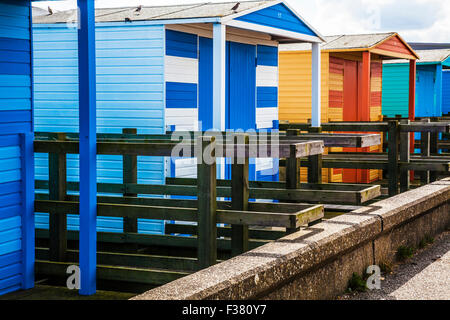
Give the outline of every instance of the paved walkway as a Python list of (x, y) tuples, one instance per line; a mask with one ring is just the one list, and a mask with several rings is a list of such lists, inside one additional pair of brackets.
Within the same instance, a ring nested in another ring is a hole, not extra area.
[(338, 298), (348, 300), (450, 300), (450, 232), (446, 232), (436, 238), (434, 243), (422, 250), (415, 256), (404, 263), (395, 267), (393, 273), (383, 276), (381, 283), (381, 290), (377, 290), (351, 295), (346, 295)]

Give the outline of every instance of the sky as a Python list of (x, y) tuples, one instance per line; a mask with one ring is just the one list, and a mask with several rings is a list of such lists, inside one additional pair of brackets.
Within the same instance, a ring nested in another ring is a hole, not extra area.
[[(348, 34), (383, 32), (397, 32), (408, 42), (450, 42), (450, 5), (449, 0), (286, 0), (290, 5), (307, 21), (323, 35)], [(207, 2), (226, 2), (223, 0), (96, 0), (96, 7), (109, 7), (165, 5)], [(55, 11), (76, 8), (76, 0), (66, 1), (45, 1), (34, 4), (45, 9), (50, 5)]]

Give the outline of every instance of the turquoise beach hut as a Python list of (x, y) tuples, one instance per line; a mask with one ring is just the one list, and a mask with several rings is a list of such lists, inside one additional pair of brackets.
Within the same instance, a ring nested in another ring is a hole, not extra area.
[[(450, 112), (450, 49), (436, 49), (434, 50), (416, 50), (421, 59), (417, 61), (416, 82), (416, 98), (415, 117), (438, 117)], [(383, 115), (391, 117), (398, 115), (408, 117), (408, 89), (409, 65), (402, 61), (385, 61), (383, 65), (383, 82), (382, 111)]]

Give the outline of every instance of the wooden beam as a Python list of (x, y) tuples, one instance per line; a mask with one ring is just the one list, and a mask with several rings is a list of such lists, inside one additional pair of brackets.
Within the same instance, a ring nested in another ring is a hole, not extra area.
[(362, 52), (362, 66), (361, 89), (361, 112), (359, 120), (365, 122), (370, 120), (370, 110), (371, 86), (370, 88), (371, 82), (371, 53), (367, 51)]
[(322, 87), (321, 80), (321, 52), (320, 43), (312, 43), (312, 85), (311, 98), (312, 96), (311, 105), (311, 111), (312, 117), (311, 123), (312, 127), (316, 127), (317, 128), (321, 127), (321, 85)]
[[(290, 145), (290, 153), (286, 160), (286, 189), (300, 189), (300, 157), (297, 157), (297, 151), (295, 145)], [(287, 133), (288, 136), (299, 136), (299, 130), (288, 130)]]
[[(112, 252), (99, 252), (97, 253), (98, 263), (101, 265), (117, 266), (142, 268), (185, 271), (189, 272), (198, 271), (198, 263), (197, 258), (164, 256), (145, 254), (135, 254)], [(46, 248), (36, 248), (37, 258), (39, 260), (49, 260), (49, 250)], [(68, 261), (78, 261), (79, 255), (79, 250), (67, 250), (67, 257)]]
[(389, 127), (388, 134), (388, 164), (389, 186), (389, 196), (394, 196), (398, 194), (399, 170), (399, 128), (398, 121), (394, 120), (388, 122)]
[[(406, 163), (404, 162), (409, 163), (410, 161), (411, 150), (410, 149), (410, 133), (405, 132), (401, 132), (403, 133), (400, 133), (400, 161)], [(410, 172), (407, 170), (401, 170), (400, 173), (400, 190), (401, 192), (405, 192), (409, 190), (410, 186)], [(411, 120), (402, 120), (402, 124), (409, 124)]]
[(97, 192), (96, 187), (96, 74), (95, 23), (95, 5), (94, 0), (77, 0), (79, 16), (78, 40), (79, 116), (80, 144), (79, 148), (80, 160), (80, 255), (81, 282), (80, 295), (91, 295), (96, 293), (96, 196)]
[[(138, 182), (137, 155), (123, 155), (123, 183), (137, 184)], [(123, 228), (124, 232), (138, 233), (138, 223), (137, 219), (124, 218), (123, 224)], [(137, 134), (137, 129), (131, 129), (124, 128), (122, 131), (123, 134)], [(125, 197), (135, 197), (138, 195), (135, 193), (130, 193), (124, 192), (123, 195)]]
[[(431, 154), (430, 144), (430, 140), (431, 136), (429, 132), (421, 132), (421, 155), (424, 157), (429, 157)], [(424, 186), (425, 185), (430, 183), (430, 171), (428, 170), (420, 173), (421, 178), (421, 182)], [(426, 119), (422, 120), (425, 124), (429, 124), (430, 123), (430, 119)]]
[[(197, 237), (193, 237), (164, 235), (138, 234), (130, 233), (126, 234), (122, 233), (116, 233), (98, 232), (98, 242), (108, 244), (137, 244), (145, 246), (156, 247), (179, 248), (193, 249), (197, 247), (198, 242)], [(231, 241), (228, 239), (217, 239), (218, 249), (224, 251), (231, 251)], [(268, 240), (261, 240), (253, 239), (249, 241), (249, 249), (254, 249), (268, 243)], [(36, 232), (36, 238), (41, 239), (49, 239), (49, 230), (37, 229)], [(75, 241), (79, 241), (79, 233), (75, 231), (68, 231), (68, 240)]]
[[(231, 183), (232, 197), (232, 209), (239, 211), (248, 211), (249, 199), (249, 157), (241, 157), (237, 154), (233, 160), (232, 167), (232, 179)], [(231, 228), (232, 256), (236, 256), (248, 251), (249, 231), (248, 225), (232, 225)], [(249, 135), (236, 135), (234, 138), (234, 143), (238, 144), (239, 143), (248, 145), (250, 140)]]
[[(119, 281), (144, 284), (159, 286), (176, 280), (190, 274), (186, 272), (158, 270), (143, 268), (137, 268), (114, 266), (108, 266), (98, 265), (96, 268), (96, 274), (98, 274), (98, 279), (102, 280)], [(61, 277), (67, 277), (66, 271), (69, 266), (74, 263), (56, 262), (52, 262), (37, 260), (36, 263), (36, 273), (42, 275)]]
[[(323, 158), (322, 154), (318, 154), (320, 155), (313, 155), (308, 157), (308, 183), (313, 184), (322, 184), (322, 172)], [(308, 130), (311, 132), (319, 133), (321, 132), (321, 128), (316, 128), (312, 127)]]
[(35, 177), (34, 173), (35, 169), (33, 143), (34, 136), (32, 132), (20, 134), (21, 160), (21, 185), (22, 199), (21, 208), (22, 212), (21, 216), (22, 238), (21, 244), (22, 256), (22, 266), (21, 270), (22, 274), (22, 283), (21, 288), (25, 290), (30, 289), (34, 287), (35, 273), (35, 213), (34, 209), (35, 195), (34, 181)]
[[(55, 200), (62, 201), (66, 200), (67, 187), (66, 186), (67, 176), (66, 161), (66, 154), (56, 154), (50, 153), (48, 160), (49, 182), (49, 200)], [(67, 239), (67, 217), (65, 214), (57, 215), (50, 214), (49, 219), (49, 228), (52, 235), (49, 246), (49, 259), (52, 261), (66, 261)], [(65, 140), (65, 133), (55, 133), (54, 137), (59, 140)]]
[(217, 209), (216, 178), (215, 137), (199, 137), (197, 141), (200, 147), (201, 154), (197, 154), (198, 198), (198, 259), (200, 268), (206, 268), (215, 264), (217, 259)]

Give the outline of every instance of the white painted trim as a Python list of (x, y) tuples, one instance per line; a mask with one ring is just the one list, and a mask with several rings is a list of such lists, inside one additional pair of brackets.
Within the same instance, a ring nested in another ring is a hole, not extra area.
[(273, 169), (274, 165), (273, 160), (272, 158), (257, 158), (255, 161), (255, 171), (258, 172)]
[(312, 114), (311, 121), (312, 127), (321, 127), (321, 51), (319, 43), (313, 43), (312, 46), (312, 110)]
[(279, 108), (276, 107), (272, 108), (256, 108), (256, 125), (257, 129), (269, 129), (273, 128), (273, 120), (278, 120), (278, 109)]
[(278, 87), (278, 67), (273, 66), (269, 66), (259, 65), (256, 68), (256, 86), (259, 87)]
[(198, 130), (198, 108), (165, 108), (165, 119), (166, 127), (169, 126), (175, 125), (177, 131), (194, 131)]
[(197, 159), (195, 158), (184, 158), (182, 159), (176, 159), (175, 162), (175, 177), (180, 178), (196, 178), (197, 176)]
[(198, 71), (198, 59), (180, 57), (165, 55), (165, 81), (168, 82), (189, 83), (194, 84), (198, 84), (198, 78), (199, 80)]
[(225, 131), (225, 92), (226, 68), (226, 26), (222, 24), (214, 24), (213, 27), (213, 126), (215, 130)]
[(319, 37), (307, 35), (295, 32), (288, 31), (276, 28), (264, 26), (260, 25), (236, 20), (233, 20), (226, 23), (227, 26), (230, 26), (243, 29), (257, 31), (274, 35), (288, 38), (306, 42), (315, 43), (319, 43), (324, 42)]

